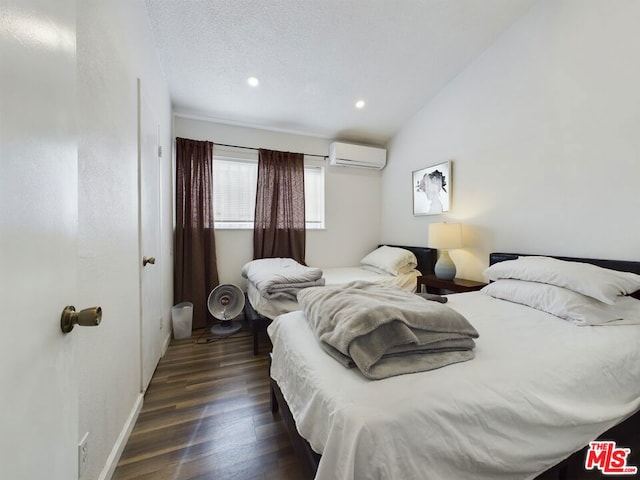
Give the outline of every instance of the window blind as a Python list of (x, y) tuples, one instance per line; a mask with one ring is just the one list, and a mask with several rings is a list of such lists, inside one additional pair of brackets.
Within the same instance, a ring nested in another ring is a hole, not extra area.
[[(215, 228), (224, 229), (252, 229), (254, 220), (257, 178), (257, 161), (214, 156), (213, 167), (213, 200)], [(323, 229), (325, 225), (324, 192), (324, 168), (320, 166), (305, 166), (305, 221), (307, 229)]]

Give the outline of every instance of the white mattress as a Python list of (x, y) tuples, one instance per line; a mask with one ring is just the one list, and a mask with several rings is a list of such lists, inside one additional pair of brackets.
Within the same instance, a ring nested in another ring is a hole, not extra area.
[(300, 433), (322, 457), (316, 480), (377, 479), (436, 479), (513, 480), (534, 478), (640, 408), (640, 326), (579, 327), (528, 307), (492, 298), (480, 292), (449, 295), (449, 305), (464, 314), (479, 331), (475, 359), (428, 372), (399, 376), (377, 381), (366, 380), (356, 369), (347, 370), (323, 351), (308, 326), (303, 312), (293, 312), (277, 318), (268, 329), (273, 345), (272, 377), (277, 381), (290, 408)]
[[(409, 291), (416, 291), (417, 278), (420, 274), (419, 270), (414, 270), (408, 273), (395, 276), (390, 274), (382, 274), (359, 267), (340, 267), (334, 268), (323, 269), (323, 275), (326, 285), (339, 285), (358, 280), (363, 280), (375, 283), (379, 283), (395, 285)], [(294, 311), (299, 309), (298, 302), (290, 299), (267, 299), (262, 296), (258, 290), (251, 282), (247, 282), (247, 292), (250, 303), (257, 312), (266, 317), (273, 319), (282, 314)]]

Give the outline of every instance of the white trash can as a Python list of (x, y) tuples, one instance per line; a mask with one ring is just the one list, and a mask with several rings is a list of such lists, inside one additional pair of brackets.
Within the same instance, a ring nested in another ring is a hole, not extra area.
[(174, 338), (179, 339), (187, 338), (191, 336), (193, 311), (193, 304), (189, 302), (183, 302), (171, 307), (172, 316), (173, 332)]

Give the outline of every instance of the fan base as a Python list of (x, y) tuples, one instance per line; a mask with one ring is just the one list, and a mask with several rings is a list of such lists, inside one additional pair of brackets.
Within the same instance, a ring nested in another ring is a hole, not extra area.
[(223, 337), (229, 336), (239, 331), (243, 327), (240, 323), (233, 321), (224, 321), (217, 325), (213, 326), (210, 331), (213, 334)]

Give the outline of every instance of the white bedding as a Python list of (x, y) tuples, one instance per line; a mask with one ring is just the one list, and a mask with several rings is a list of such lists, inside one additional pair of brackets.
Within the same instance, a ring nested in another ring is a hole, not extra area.
[(401, 273), (397, 275), (385, 274), (376, 272), (360, 267), (340, 267), (336, 268), (323, 269), (323, 276), (325, 279), (325, 285), (341, 285), (357, 280), (368, 281), (373, 283), (395, 285), (408, 291), (415, 292), (417, 283), (417, 277), (422, 274), (417, 270), (413, 270), (407, 273)]
[(300, 433), (322, 457), (316, 480), (379, 479), (436, 479), (513, 480), (534, 478), (640, 408), (640, 326), (579, 327), (546, 313), (524, 306), (492, 298), (481, 292), (449, 295), (448, 305), (465, 315), (481, 334), (476, 343), (476, 359), (432, 371), (399, 376), (377, 381), (368, 381), (355, 369), (347, 370), (322, 350), (299, 310), (279, 317), (267, 328), (273, 344), (272, 376), (277, 382), (290, 408)]
[(245, 264), (242, 269), (242, 276), (254, 285), (262, 294), (266, 298), (273, 299), (286, 298), (295, 300), (297, 292), (303, 288), (325, 285), (321, 269), (303, 265), (291, 258), (264, 258), (251, 261)]
[[(407, 273), (395, 275), (379, 273), (360, 267), (340, 267), (323, 269), (323, 277), (325, 280), (325, 285), (340, 285), (359, 280), (369, 281), (375, 283), (395, 285), (409, 291), (415, 291), (417, 282), (417, 278), (421, 273), (417, 270), (413, 270)], [(251, 282), (247, 282), (247, 292), (250, 303), (257, 312), (266, 317), (273, 319), (279, 315), (297, 310), (300, 308), (297, 302), (293, 300), (284, 298), (265, 298)]]

